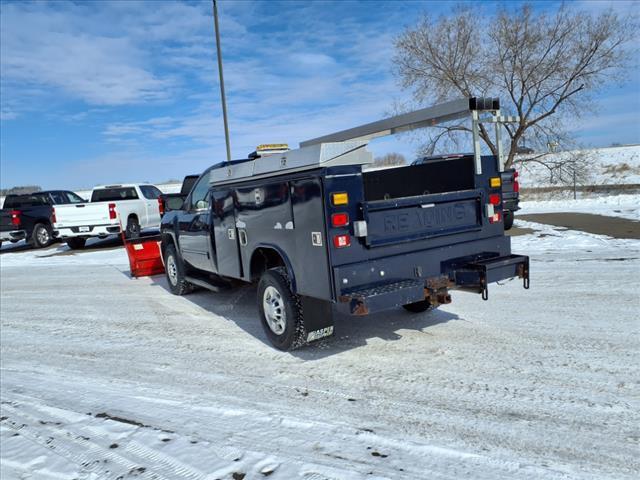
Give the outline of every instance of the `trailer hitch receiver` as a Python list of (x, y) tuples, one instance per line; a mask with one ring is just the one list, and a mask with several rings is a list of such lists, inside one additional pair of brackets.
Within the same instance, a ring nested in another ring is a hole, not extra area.
[(465, 262), (455, 263), (450, 266), (456, 287), (459, 289), (480, 293), (483, 300), (488, 300), (488, 284), (502, 280), (517, 277), (523, 279), (523, 288), (528, 289), (530, 285), (529, 274), (529, 257), (520, 255), (508, 255), (503, 257), (497, 256)]

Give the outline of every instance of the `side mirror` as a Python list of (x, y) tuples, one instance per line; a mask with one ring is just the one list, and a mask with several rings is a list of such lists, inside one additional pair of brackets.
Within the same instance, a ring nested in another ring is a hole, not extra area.
[(179, 197), (168, 197), (170, 198), (165, 198), (164, 203), (165, 201), (165, 209), (168, 211), (175, 210), (179, 210), (183, 209), (184, 201), (184, 199)]
[(208, 205), (206, 201), (202, 200), (198, 200), (196, 203), (196, 209), (199, 210), (207, 208)]

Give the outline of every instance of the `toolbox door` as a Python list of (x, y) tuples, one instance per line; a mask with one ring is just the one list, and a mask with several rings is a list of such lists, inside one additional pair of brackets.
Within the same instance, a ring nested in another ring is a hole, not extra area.
[(238, 232), (236, 225), (234, 198), (233, 191), (229, 189), (214, 189), (212, 196), (213, 205), (212, 210), (216, 250), (216, 254), (218, 269), (217, 274), (234, 278), (242, 278), (242, 272), (239, 247)]

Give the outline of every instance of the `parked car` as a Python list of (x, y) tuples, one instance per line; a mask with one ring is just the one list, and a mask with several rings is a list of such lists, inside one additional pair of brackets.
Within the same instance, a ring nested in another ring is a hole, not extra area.
[(145, 184), (119, 184), (102, 186), (94, 188), (91, 195), (91, 202), (60, 206), (55, 208), (54, 234), (66, 242), (69, 247), (73, 249), (83, 248), (88, 238), (95, 237), (104, 238), (110, 235), (121, 233), (121, 225), (125, 225), (125, 237), (130, 238), (138, 238), (142, 229), (149, 228), (158, 228), (160, 223), (161, 191), (153, 185)]
[(5, 199), (3, 208), (0, 212), (0, 244), (5, 241), (15, 242), (25, 240), (34, 247), (39, 248), (48, 246), (53, 239), (53, 224), (55, 220), (53, 216), (53, 206), (58, 205), (82, 203), (86, 201), (73, 192), (56, 190), (37, 192), (32, 194), (8, 195)]
[(519, 154), (532, 154), (536, 151), (533, 148), (524, 146), (518, 146), (516, 149), (516, 153)]

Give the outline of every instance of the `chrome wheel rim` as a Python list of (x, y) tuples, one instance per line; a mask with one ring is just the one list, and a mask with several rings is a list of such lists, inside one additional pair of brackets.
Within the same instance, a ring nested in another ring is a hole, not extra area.
[(178, 272), (176, 263), (173, 255), (169, 255), (167, 259), (166, 271), (169, 279), (172, 285), (176, 286), (178, 282)]
[(36, 234), (38, 241), (41, 245), (45, 245), (48, 243), (50, 238), (49, 233), (47, 229), (43, 227), (40, 227), (37, 232)]
[(263, 306), (265, 318), (268, 325), (272, 332), (277, 335), (284, 333), (286, 325), (286, 315), (284, 301), (279, 291), (274, 286), (268, 286), (265, 290), (263, 296)]

